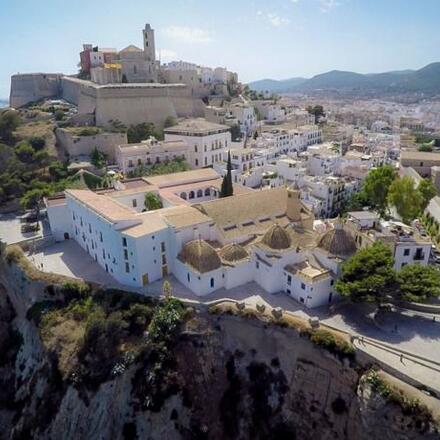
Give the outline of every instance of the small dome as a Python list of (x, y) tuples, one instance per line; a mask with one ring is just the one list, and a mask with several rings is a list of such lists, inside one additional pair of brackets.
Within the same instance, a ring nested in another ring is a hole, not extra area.
[(204, 240), (194, 240), (186, 243), (183, 247), (179, 255), (179, 259), (193, 267), (196, 270), (201, 273), (212, 271), (221, 267), (221, 261), (215, 249)]
[(345, 229), (339, 220), (335, 225), (335, 227), (324, 234), (321, 238), (319, 242), (318, 246), (323, 249), (334, 255), (341, 257), (348, 257), (354, 254), (357, 250), (355, 241), (351, 234)]
[(234, 262), (242, 260), (248, 258), (249, 256), (248, 252), (241, 246), (237, 244), (230, 244), (225, 246), (219, 251), (219, 253), (220, 257), (224, 260), (228, 262)]
[(288, 233), (278, 224), (274, 224), (267, 230), (262, 239), (262, 243), (271, 248), (277, 250), (286, 249), (290, 247), (291, 243), (291, 239)]

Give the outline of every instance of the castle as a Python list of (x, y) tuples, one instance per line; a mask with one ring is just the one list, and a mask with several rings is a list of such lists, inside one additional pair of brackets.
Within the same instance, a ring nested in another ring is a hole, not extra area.
[(188, 69), (189, 63), (171, 63), (162, 66), (156, 58), (154, 30), (147, 23), (143, 31), (143, 49), (131, 44), (121, 50), (101, 48), (86, 43), (80, 55), (80, 75), (68, 76), (58, 73), (34, 73), (12, 75), (11, 82), (10, 106), (16, 108), (47, 98), (62, 98), (78, 107), (78, 114), (93, 115), (97, 126), (111, 127), (116, 121), (127, 126), (143, 122), (162, 124), (168, 116), (179, 117), (197, 117), (204, 116), (204, 105), (201, 99), (214, 94), (222, 96), (228, 94), (228, 87), (238, 84), (237, 75), (219, 67), (215, 69), (193, 65)]

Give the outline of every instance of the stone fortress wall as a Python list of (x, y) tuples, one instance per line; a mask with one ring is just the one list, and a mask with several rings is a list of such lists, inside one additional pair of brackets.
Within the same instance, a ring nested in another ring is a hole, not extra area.
[(59, 97), (61, 93), (61, 79), (63, 75), (58, 73), (30, 73), (28, 74), (20, 74), (12, 75), (11, 80), (10, 106), (14, 108), (18, 108), (32, 102), (34, 102), (44, 98)]
[(167, 116), (180, 117), (193, 117), (204, 116), (204, 105), (201, 99), (195, 98), (187, 85), (181, 84), (137, 83), (100, 85), (73, 77), (64, 76), (60, 74), (42, 74), (17, 74), (12, 77), (10, 101), (12, 107), (17, 108), (44, 98), (62, 98), (78, 107), (79, 114), (95, 113), (96, 125), (106, 127), (111, 127), (113, 121), (117, 120), (127, 126), (144, 122), (151, 122), (162, 125)]
[(104, 153), (112, 163), (115, 159), (115, 149), (118, 145), (128, 143), (126, 133), (100, 133), (90, 136), (81, 136), (73, 134), (67, 129), (61, 128), (57, 128), (55, 132), (56, 137), (59, 147), (63, 149), (68, 154), (73, 157), (84, 155), (90, 156), (95, 148)]

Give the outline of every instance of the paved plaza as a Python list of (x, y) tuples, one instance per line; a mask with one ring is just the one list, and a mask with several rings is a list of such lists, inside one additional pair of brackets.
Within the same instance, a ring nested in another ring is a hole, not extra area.
[(14, 214), (2, 214), (0, 217), (0, 240), (8, 245), (22, 242), (26, 240), (42, 238), (44, 236), (50, 235), (50, 228), (46, 218), (42, 218), (39, 222), (40, 229), (35, 232), (21, 233), (21, 227), (24, 223), (21, 222), (20, 218)]

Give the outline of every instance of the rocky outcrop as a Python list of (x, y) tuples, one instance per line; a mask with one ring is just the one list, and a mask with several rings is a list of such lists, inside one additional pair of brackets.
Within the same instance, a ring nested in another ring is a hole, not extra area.
[[(0, 438), (71, 439), (133, 439), (138, 438), (161, 439), (377, 439), (439, 439), (431, 423), (403, 411), (401, 407), (374, 393), (365, 381), (360, 380), (362, 372), (354, 359), (339, 358), (314, 345), (295, 330), (267, 324), (254, 318), (246, 319), (235, 316), (198, 313), (186, 324), (172, 349), (172, 362), (165, 368), (157, 369), (152, 356), (148, 355), (93, 388), (78, 384), (61, 376), (55, 351), (49, 352), (42, 343), (36, 327), (23, 312), (25, 305), (29, 305), (43, 285), (24, 282), (17, 288), (10, 285), (18, 276), (11, 267), (1, 270), (0, 311), (0, 335), (18, 331), (22, 336), (7, 349), (7, 362), (1, 367), (0, 410)], [(10, 340), (9, 336), (0, 340), (3, 345)], [(9, 301), (9, 292), (13, 292), (14, 301)], [(6, 380), (13, 385), (5, 389)], [(19, 307), (19, 313), (15, 313), (14, 306)], [(42, 292), (40, 300), (48, 293)]]

